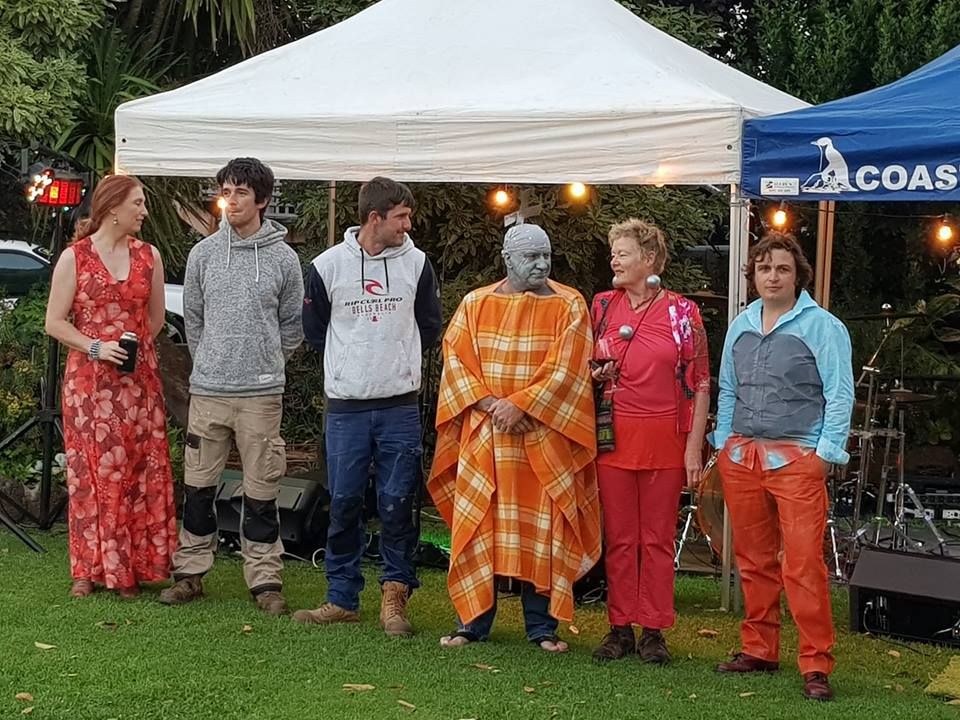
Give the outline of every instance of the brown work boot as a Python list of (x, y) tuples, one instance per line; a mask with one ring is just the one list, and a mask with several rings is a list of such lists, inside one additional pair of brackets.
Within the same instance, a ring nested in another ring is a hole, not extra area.
[(382, 587), (382, 593), (380, 617), (380, 623), (388, 636), (406, 637), (413, 634), (413, 628), (406, 615), (406, 607), (409, 596), (409, 587), (402, 583), (394, 581), (386, 581)]
[(163, 589), (159, 595), (159, 599), (160, 603), (168, 605), (179, 605), (188, 603), (203, 596), (203, 592), (201, 576), (196, 575), (184, 577), (176, 581), (171, 587)]
[(741, 652), (734, 655), (731, 660), (720, 664), (716, 666), (716, 671), (722, 673), (775, 672), (779, 670), (779, 663), (774, 661), (767, 661)]
[(346, 609), (329, 602), (328, 602), (313, 610), (302, 609), (293, 613), (293, 620), (302, 624), (323, 624), (356, 623), (360, 621), (359, 612)]
[(632, 625), (624, 626), (611, 626), (610, 632), (605, 635), (601, 643), (594, 651), (592, 655), (594, 661), (602, 663), (620, 659), (636, 653), (636, 640)]
[(641, 660), (648, 663), (661, 664), (665, 664), (669, 662), (671, 657), (666, 644), (665, 639), (659, 629), (648, 629), (644, 628), (637, 646), (637, 652)]
[(277, 591), (265, 591), (258, 593), (255, 597), (255, 601), (258, 608), (268, 615), (277, 616), (286, 615), (289, 611), (288, 606), (282, 594)]
[(827, 701), (833, 699), (833, 692), (826, 674), (821, 672), (810, 672), (803, 675), (804, 682), (803, 695), (808, 699), (822, 701)]

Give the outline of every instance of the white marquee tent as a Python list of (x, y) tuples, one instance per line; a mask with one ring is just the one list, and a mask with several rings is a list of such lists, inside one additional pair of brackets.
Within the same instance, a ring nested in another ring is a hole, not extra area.
[(269, 163), (280, 179), (363, 180), (381, 173), (413, 182), (611, 183), (726, 184), (739, 182), (742, 120), (797, 109), (804, 103), (730, 68), (647, 24), (613, 0), (385, 0), (339, 24), (175, 90), (122, 104), (116, 113), (117, 165), (121, 171), (151, 175), (210, 176), (231, 157), (253, 154)]
[(757, 81), (653, 28), (613, 0), (384, 0), (344, 22), (180, 88), (120, 105), (116, 112), (117, 170), (134, 174), (212, 177), (231, 157), (255, 155), (270, 165), (279, 179), (362, 180), (381, 174), (412, 182), (551, 183), (730, 185), (731, 194), (730, 319), (744, 306), (745, 289), (738, 270), (747, 244), (748, 208), (738, 195), (743, 120), (802, 108), (805, 103)]

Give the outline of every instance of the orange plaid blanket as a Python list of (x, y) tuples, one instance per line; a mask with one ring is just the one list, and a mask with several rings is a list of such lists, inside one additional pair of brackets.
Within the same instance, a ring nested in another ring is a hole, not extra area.
[[(554, 295), (497, 294), (495, 284), (467, 294), (451, 321), (443, 341), (444, 363), (436, 418), (437, 444), (428, 486), (437, 508), (453, 532), (448, 587), (455, 609), (463, 622), (469, 622), (493, 606), (495, 574), (531, 582), (539, 593), (550, 595), (550, 613), (564, 622), (573, 618), (573, 583), (599, 560), (601, 549), (600, 511), (594, 463), (596, 452), (595, 420), (588, 364), (593, 346), (586, 303), (575, 289), (550, 281)], [(508, 398), (534, 420), (535, 430), (520, 435), (495, 430), (491, 417), (473, 406), (486, 396)]]

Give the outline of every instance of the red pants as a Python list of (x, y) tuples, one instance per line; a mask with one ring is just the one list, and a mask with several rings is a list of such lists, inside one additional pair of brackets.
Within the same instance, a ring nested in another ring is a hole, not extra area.
[(674, 547), (680, 495), (686, 476), (684, 468), (653, 470), (627, 470), (598, 464), (598, 481), (604, 525), (605, 567), (608, 587), (607, 602), (610, 625), (634, 624), (653, 629), (671, 627), (674, 622)]
[[(765, 471), (757, 464), (753, 467), (738, 465), (723, 451), (718, 464), (722, 479), (724, 496), (731, 518), (736, 560), (742, 581), (745, 617), (740, 629), (743, 653), (769, 661), (779, 661), (781, 591), (785, 589), (788, 604), (799, 633), (799, 668), (801, 673), (817, 672), (830, 673), (835, 663), (831, 651), (835, 641), (830, 600), (828, 573), (824, 559), (823, 543), (828, 505), (823, 463), (813, 452), (780, 469)], [(782, 564), (778, 557), (782, 542)]]

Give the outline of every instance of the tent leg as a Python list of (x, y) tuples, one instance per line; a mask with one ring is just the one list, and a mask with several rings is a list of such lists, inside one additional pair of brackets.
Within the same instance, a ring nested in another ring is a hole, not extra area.
[(816, 302), (822, 306), (823, 292), (824, 248), (824, 242), (826, 231), (827, 205), (827, 201), (818, 201), (818, 208), (817, 236), (816, 247), (814, 277), (814, 298)]
[(832, 261), (835, 212), (835, 201), (819, 201), (818, 207), (817, 245), (816, 252), (814, 300), (824, 308), (829, 308), (832, 270)]
[(835, 214), (836, 201), (827, 201), (827, 216), (826, 231), (824, 241), (823, 261), (824, 265), (823, 276), (822, 299), (821, 306), (826, 309), (830, 307), (831, 297), (832, 267), (833, 244), (834, 240)]
[(327, 224), (328, 228), (327, 237), (327, 241), (328, 247), (333, 247), (336, 243), (337, 234), (336, 229), (336, 181), (329, 182), (328, 207), (328, 213)]
[[(732, 184), (730, 188), (730, 229), (729, 256), (728, 325), (733, 321), (746, 305), (747, 295), (747, 285), (741, 269), (748, 255), (749, 239), (750, 204), (748, 199), (741, 197), (738, 185)], [(721, 578), (721, 611), (739, 610), (741, 602), (738, 582), (734, 585), (733, 546), (732, 531), (728, 510), (725, 503), (724, 508)]]

